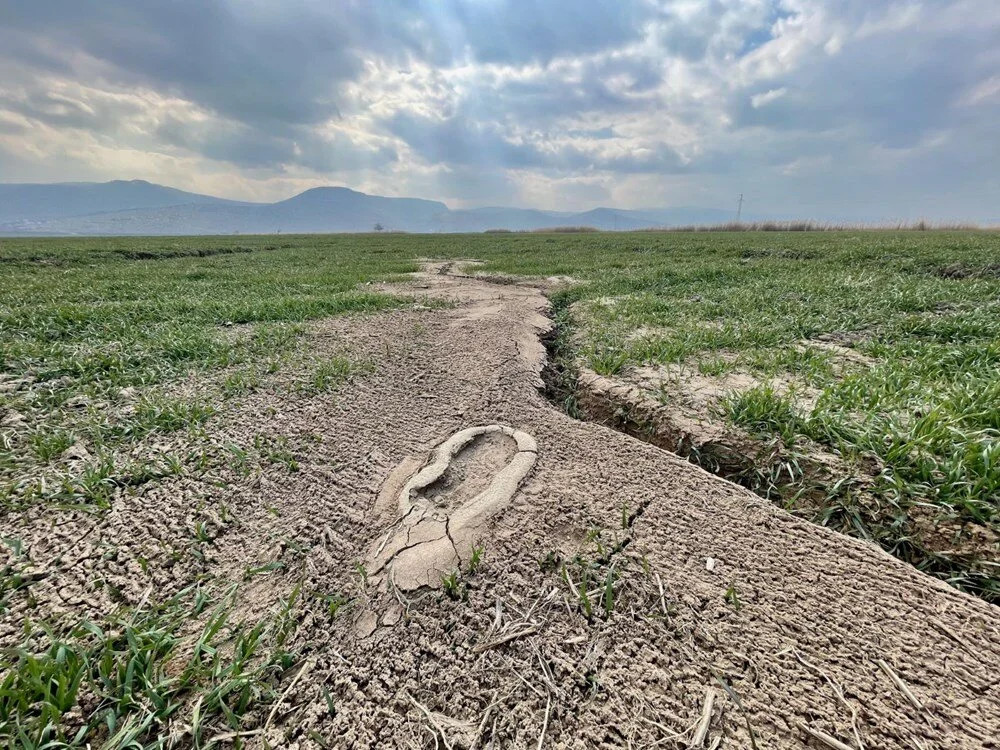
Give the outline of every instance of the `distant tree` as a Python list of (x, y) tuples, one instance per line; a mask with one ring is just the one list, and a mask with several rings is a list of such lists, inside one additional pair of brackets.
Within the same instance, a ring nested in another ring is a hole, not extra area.
[(376, 223), (374, 226), (374, 231), (377, 232), (381, 232), (385, 229), (381, 223)]

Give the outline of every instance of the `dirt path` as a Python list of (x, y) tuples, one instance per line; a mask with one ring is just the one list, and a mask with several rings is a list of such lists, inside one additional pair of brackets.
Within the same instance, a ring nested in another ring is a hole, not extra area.
[[(257, 393), (212, 429), (221, 443), (261, 430), (284, 436), (301, 463), (298, 473), (269, 473), (260, 482), (230, 477), (226, 490), (201, 482), (167, 485), (122, 500), (85, 542), (78, 541), (87, 524), (74, 516), (27, 518), (17, 530), (41, 557), (114, 547), (116, 556), (79, 565), (60, 579), (60, 593), (41, 587), (35, 594), (41, 607), (106, 608), (106, 592), (88, 585), (96, 575), (106, 578), (126, 601), (138, 600), (152, 582), (160, 592), (178, 588), (194, 574), (239, 581), (248, 566), (278, 558), (290, 561), (285, 570), (247, 582), (241, 601), (248, 612), (269, 607), (301, 581), (307, 591), (343, 592), (355, 602), (332, 620), (316, 608), (303, 614), (296, 639), (310, 670), (290, 691), (267, 736), (272, 746), (317, 747), (317, 735), (334, 747), (559, 748), (748, 747), (975, 748), (1000, 747), (1000, 619), (996, 609), (913, 570), (876, 548), (805, 523), (672, 455), (601, 426), (570, 420), (539, 393), (545, 299), (536, 288), (456, 277), (437, 266), (396, 291), (451, 299), (454, 307), (327, 321), (315, 327), (308, 343), (317, 353), (348, 351), (374, 368), (334, 395), (313, 397), (281, 391)], [(229, 507), (240, 523), (223, 524), (203, 562), (160, 565), (188, 529), (196, 507)], [(142, 552), (148, 572), (133, 562)], [(499, 425), (474, 434), (463, 429)]]

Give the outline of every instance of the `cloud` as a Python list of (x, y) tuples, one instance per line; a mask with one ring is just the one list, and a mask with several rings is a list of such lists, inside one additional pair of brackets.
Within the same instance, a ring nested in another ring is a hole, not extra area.
[(771, 103), (782, 97), (788, 93), (786, 86), (781, 88), (771, 89), (762, 93), (753, 95), (750, 98), (751, 105), (754, 109), (758, 109)]
[(959, 100), (961, 104), (968, 106), (974, 106), (989, 102), (995, 102), (1000, 100), (1000, 74), (997, 74), (970, 86), (964, 95)]
[[(767, 94), (754, 95), (734, 107), (733, 116), (740, 125), (761, 125), (776, 130), (793, 130), (817, 133), (844, 130), (853, 131), (856, 140), (879, 146), (904, 146), (918, 142), (931, 132), (952, 129), (961, 122), (954, 109), (962, 93), (978, 82), (982, 66), (959, 52), (966, 44), (984, 51), (990, 47), (989, 39), (1000, 32), (1000, 11), (985, 16), (985, 29), (962, 29), (958, 36), (954, 29), (937, 27), (938, 17), (918, 13), (916, 6), (904, 9), (892, 5), (884, 16), (863, 15), (852, 33), (823, 18), (813, 24), (827, 30), (828, 39), (817, 29), (800, 28), (798, 38), (810, 38), (814, 45), (811, 49), (796, 48), (797, 62), (790, 70), (762, 76), (770, 86)], [(935, 50), (933, 54), (913, 54), (912, 50)], [(906, 44), (900, 42), (901, 28), (906, 30)], [(832, 49), (829, 44), (830, 39), (838, 40)]]
[[(303, 3), (230, 3), (223, 0), (174, 0), (168, 3), (134, 3), (118, 0), (90, 3), (59, 0), (44, 4), (13, 0), (6, 11), (9, 20), (2, 38), (22, 34), (36, 50), (56, 57), (54, 50), (63, 49), (62, 60), (80, 73), (91, 73), (117, 86), (141, 86), (176, 95), (224, 115), (249, 122), (299, 123), (324, 119), (335, 107), (336, 84), (357, 74), (360, 62), (351, 50), (350, 34), (314, 5)], [(362, 31), (370, 19), (359, 19)]]
[(807, 212), (819, 218), (879, 211), (889, 216), (922, 215), (996, 220), (997, 161), (992, 123), (1000, 117), (1000, 6), (993, 0), (886, 0), (629, 0), (532, 4), (514, 0), (394, 0), (382, 2), (303, 0), (182, 0), (160, 3), (6, 0), (0, 39), (0, 179), (156, 178), (182, 187), (244, 198), (277, 198), (307, 186), (336, 183), (387, 194), (576, 209), (611, 201), (621, 205), (686, 204), (729, 205), (735, 193), (746, 192), (751, 213)]

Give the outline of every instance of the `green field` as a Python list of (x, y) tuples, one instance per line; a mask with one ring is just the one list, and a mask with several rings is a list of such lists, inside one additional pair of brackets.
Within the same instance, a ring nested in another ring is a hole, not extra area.
[[(0, 653), (0, 743), (5, 747), (162, 747), (171, 721), (186, 727), (196, 747), (222, 732), (239, 730), (277, 697), (277, 685), (298, 658), (290, 641), (303, 597), (296, 589), (275, 609), (250, 622), (233, 615), (239, 585), (196, 578), (178, 594), (109, 612), (95, 621), (64, 616), (52, 621), (32, 606), (33, 583), (69, 562), (42, 558), (20, 539), (20, 518), (39, 518), (39, 509), (58, 511), (60, 519), (99, 518), (113, 510), (115, 499), (141, 486), (186, 477), (219, 483), (212, 473), (226, 467), (240, 476), (267, 471), (296, 471), (296, 461), (282, 436), (258, 434), (250, 445), (219, 446), (211, 438), (214, 417), (265, 385), (279, 371), (297, 372), (293, 386), (307, 395), (333, 389), (359, 366), (343, 358), (301, 362), (299, 342), (306, 321), (330, 316), (363, 314), (412, 303), (363, 288), (366, 281), (396, 277), (417, 267), (403, 252), (377, 245), (308, 238), (184, 239), (180, 240), (1, 240), (0, 247), (0, 515), (3, 561), (0, 567), (0, 619), (22, 611), (23, 621), (3, 623), (8, 639)], [(212, 544), (212, 524), (198, 522), (182, 555), (199, 556)], [(245, 579), (270, 572), (248, 568)], [(324, 606), (332, 613), (339, 599)]]
[[(6, 414), (5, 438), (0, 456), (0, 504), (18, 506), (39, 501), (103, 507), (116, 486), (144, 480), (167, 469), (138, 460), (124, 466), (112, 457), (115, 449), (155, 431), (172, 431), (208, 420), (217, 406), (211, 399), (174, 398), (169, 385), (193, 373), (225, 370), (230, 374), (221, 386), (221, 399), (252, 387), (263, 372), (277, 368), (281, 357), (293, 351), (303, 321), (341, 314), (373, 311), (400, 304), (388, 295), (367, 292), (358, 286), (373, 278), (388, 278), (416, 268), (404, 256), (375, 247), (326, 245), (320, 240), (279, 241), (261, 238), (236, 241), (211, 239), (176, 241), (5, 241), (0, 244), (0, 268), (4, 281), (0, 305), (0, 407)], [(76, 442), (84, 443), (94, 459), (85, 472), (75, 475), (64, 472), (57, 459)]]
[[(780, 460), (743, 482), (817, 521), (877, 542), (900, 558), (995, 602), (1000, 596), (1000, 569), (996, 535), (1000, 493), (1000, 236), (995, 233), (838, 233), (634, 235), (557, 240), (559, 249), (495, 258), (493, 265), (513, 273), (568, 274), (586, 283), (558, 296), (573, 334), (574, 351), (584, 365), (603, 375), (620, 375), (639, 365), (677, 365), (711, 378), (735, 371), (749, 373), (765, 384), (729, 393), (719, 403), (715, 417), (742, 428), (770, 445), (781, 440)], [(854, 491), (855, 482), (833, 480), (818, 489), (797, 460), (817, 448), (840, 456), (849, 467), (876, 466), (863, 492)], [(820, 489), (822, 501), (797, 510), (795, 495)], [(767, 381), (776, 377), (790, 383), (788, 392), (777, 392)]]
[[(662, 366), (716, 380), (735, 372), (748, 374), (761, 384), (725, 393), (711, 417), (741, 429), (768, 448), (769, 462), (733, 478), (818, 523), (874, 541), (905, 561), (993, 602), (1000, 600), (1000, 556), (996, 537), (1000, 514), (1000, 234), (983, 232), (855, 232), (773, 233), (761, 232), (517, 238), (506, 253), (476, 249), (498, 271), (546, 275), (565, 274), (583, 282), (553, 299), (570, 334), (571, 356), (597, 373), (621, 377), (637, 366)], [(805, 467), (813, 453), (834, 454), (844, 472), (819, 481)], [(770, 385), (776, 379), (789, 385), (783, 392)]]
[[(218, 464), (258, 460), (293, 472), (295, 459), (275, 443), (243, 447), (225, 455), (204, 451), (214, 416), (285, 367), (304, 371), (296, 386), (311, 392), (334, 388), (357, 367), (347, 359), (295, 364), (305, 323), (334, 315), (359, 315), (414, 303), (367, 288), (366, 282), (400, 278), (423, 258), (480, 258), (482, 273), (569, 278), (549, 283), (558, 344), (551, 350), (563, 373), (559, 404), (575, 414), (574, 375), (583, 368), (628, 381), (640, 372), (666, 372), (662, 387), (649, 392), (671, 410), (674, 390), (695, 376), (706, 382), (742, 382), (713, 401), (707, 418), (763, 447), (748, 453), (756, 463), (730, 478), (812, 520), (872, 541), (918, 567), (992, 602), (1000, 600), (997, 542), (1000, 504), (1000, 232), (818, 232), (308, 236), (132, 239), (3, 239), (0, 243), (0, 509), (10, 529), (20, 514), (47, 507), (105, 514), (123, 489), (181, 474), (204, 475)], [(197, 586), (134, 613), (113, 613), (100, 623), (51, 623), (26, 633), (0, 680), (0, 733), (19, 746), (82, 746), (96, 735), (113, 747), (142, 746), (171, 715), (200, 695), (192, 737), (208, 727), (241, 727), (245, 713), (274, 700), (278, 677), (294, 661), (287, 648), (296, 594), (254, 627), (227, 623), (229, 595)], [(32, 584), (17, 537), (5, 537), (0, 613)], [(81, 690), (98, 697), (89, 724), (70, 721)], [(188, 449), (148, 456), (134, 448), (166, 436)], [(204, 622), (194, 654), (179, 651), (187, 621)], [(819, 477), (808, 469), (817, 454), (833, 458), (833, 471)], [(181, 679), (167, 679), (165, 664), (184, 662)]]
[[(879, 471), (864, 493), (852, 493), (852, 482), (830, 483), (821, 508), (799, 509), (823, 523), (876, 541), (894, 554), (991, 600), (999, 596), (995, 539), (1000, 493), (1000, 234), (989, 232), (842, 232), (559, 234), (6, 240), (0, 241), (0, 269), (5, 279), (0, 299), (0, 408), (23, 418), (23, 435), (8, 427), (0, 462), (0, 501), (9, 506), (28, 502), (101, 503), (106, 482), (76, 477), (43, 483), (30, 481), (81, 436), (98, 456), (123, 440), (209, 418), (214, 404), (168, 400), (157, 387), (196, 372), (243, 366), (227, 383), (237, 392), (294, 345), (301, 322), (332, 315), (383, 309), (400, 301), (363, 290), (365, 280), (393, 278), (414, 268), (421, 257), (474, 257), (489, 261), (484, 272), (569, 277), (579, 283), (554, 296), (555, 307), (574, 344), (570, 355), (599, 374), (619, 375), (638, 365), (678, 365), (710, 378), (746, 372), (763, 384), (721, 398), (715, 416), (765, 441), (781, 440), (786, 477), (753, 484), (759, 492), (787, 503), (810, 477), (796, 476), (796, 457), (819, 445), (853, 467), (874, 459)], [(125, 387), (148, 393), (128, 421), (106, 419), (101, 409), (79, 405), (112, 403)], [(949, 545), (925, 533), (928, 524), (952, 534)], [(767, 384), (777, 375), (791, 382), (786, 392)], [(860, 355), (844, 361), (836, 347)]]

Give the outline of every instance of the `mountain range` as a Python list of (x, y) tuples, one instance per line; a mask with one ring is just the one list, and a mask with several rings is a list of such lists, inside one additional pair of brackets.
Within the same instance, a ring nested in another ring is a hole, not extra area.
[(605, 230), (630, 230), (666, 226), (721, 223), (733, 219), (731, 211), (704, 208), (630, 209), (598, 208), (579, 213), (498, 207), (452, 209), (440, 202), (413, 198), (394, 198), (369, 195), (343, 187), (318, 187), (276, 203), (254, 203), (228, 200), (174, 189), (140, 180), (100, 183), (0, 184), (0, 235), (172, 235), (370, 232), (377, 226), (389, 231), (424, 232), (480, 232), (492, 229), (519, 231), (565, 226), (585, 226)]

